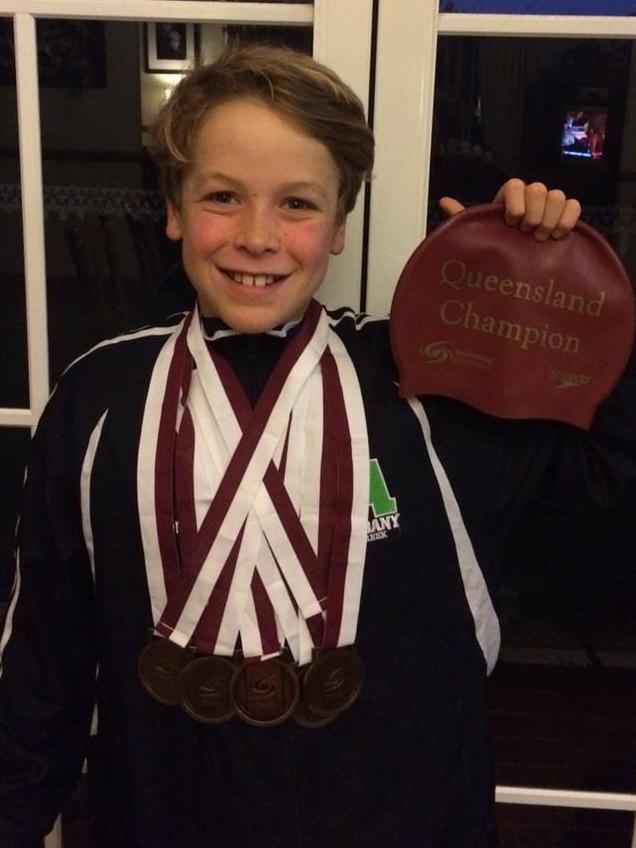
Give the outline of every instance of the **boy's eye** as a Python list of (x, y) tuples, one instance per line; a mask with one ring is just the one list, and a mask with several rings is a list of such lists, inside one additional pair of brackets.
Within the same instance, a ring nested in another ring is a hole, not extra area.
[(210, 192), (205, 195), (203, 199), (204, 201), (222, 204), (230, 204), (235, 200), (235, 196), (233, 192), (224, 190), (220, 190), (218, 191)]
[(286, 199), (285, 203), (289, 209), (296, 210), (311, 210), (316, 209), (316, 205), (310, 201), (302, 198), (295, 197), (291, 197)]

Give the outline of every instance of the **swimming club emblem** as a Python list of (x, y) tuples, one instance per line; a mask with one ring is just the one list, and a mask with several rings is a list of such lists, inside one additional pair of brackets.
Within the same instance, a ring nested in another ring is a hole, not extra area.
[(373, 457), (370, 461), (370, 499), (367, 538), (368, 542), (387, 538), (389, 533), (399, 529), (399, 513), (396, 499), (390, 495), (385, 478), (381, 469), (379, 461)]

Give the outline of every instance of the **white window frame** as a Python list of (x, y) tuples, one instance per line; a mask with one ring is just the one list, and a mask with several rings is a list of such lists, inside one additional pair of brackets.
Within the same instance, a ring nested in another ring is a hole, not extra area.
[[(352, 87), (364, 104), (368, 103), (372, 13), (372, 0), (317, 0), (312, 4), (221, 2), (213, 0), (75, 0), (0, 0), (0, 16), (14, 19), (21, 195), (29, 200), (22, 205), (23, 228), (29, 398), (29, 408), (0, 408), (0, 427), (34, 427), (50, 394), (49, 375), (42, 167), (35, 18), (54, 18), (132, 21), (172, 20), (232, 24), (274, 24), (294, 26), (313, 25), (315, 57), (336, 70)], [(321, 291), (321, 299), (329, 305), (349, 304), (358, 307), (360, 298), (363, 234), (363, 195), (348, 220), (346, 250), (333, 261)], [(350, 40), (350, 32), (356, 32), (356, 39)]]
[(436, 56), (438, 36), (491, 36), (636, 39), (636, 17), (612, 16), (569, 16), (438, 13), (438, 0), (379, 0), (375, 96), (376, 165), (370, 201), (369, 257), (368, 262), (370, 271), (367, 286), (367, 310), (376, 314), (388, 313), (392, 293), (406, 260), (425, 234), (426, 228)]
[[(438, 13), (438, 0), (379, 0), (374, 109), (377, 152), (370, 202), (367, 310), (377, 314), (387, 314), (395, 284), (408, 257), (426, 233), (437, 37), (452, 35), (636, 39), (636, 17), (611, 16), (565, 16)], [(636, 794), (630, 794), (509, 786), (498, 786), (495, 799), (501, 803), (592, 808), (636, 812)], [(636, 820), (630, 847), (636, 848)]]

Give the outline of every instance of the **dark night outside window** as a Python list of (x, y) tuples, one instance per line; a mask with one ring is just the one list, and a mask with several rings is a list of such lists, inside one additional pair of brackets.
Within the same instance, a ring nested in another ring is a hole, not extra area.
[(440, 12), (475, 13), (566, 15), (584, 15), (629, 16), (636, 15), (636, 0), (440, 0), (439, 6)]

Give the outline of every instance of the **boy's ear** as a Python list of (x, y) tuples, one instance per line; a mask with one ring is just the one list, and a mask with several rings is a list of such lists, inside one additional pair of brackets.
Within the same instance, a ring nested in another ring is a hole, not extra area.
[(330, 253), (333, 255), (338, 255), (343, 252), (345, 245), (346, 219), (335, 228), (332, 238)]
[(166, 200), (166, 212), (167, 216), (166, 225), (166, 234), (169, 239), (174, 240), (178, 240), (182, 238), (181, 216), (179, 210), (170, 200)]

